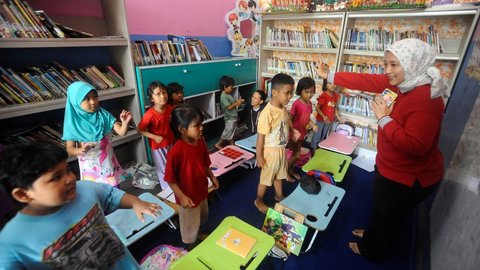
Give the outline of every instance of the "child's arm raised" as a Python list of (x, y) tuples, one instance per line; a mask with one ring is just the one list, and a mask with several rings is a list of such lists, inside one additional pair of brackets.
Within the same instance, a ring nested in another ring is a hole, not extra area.
[(186, 195), (184, 194), (180, 188), (177, 183), (168, 182), (168, 184), (174, 193), (180, 200), (180, 205), (185, 208), (191, 208), (195, 207), (195, 205), (191, 199)]
[[(92, 143), (85, 142), (81, 142), (77, 143), (78, 142), (72, 141), (66, 141), (66, 149), (69, 155), (72, 156), (78, 156), (86, 153), (89, 149), (93, 148), (94, 144)], [(77, 144), (79, 144), (80, 147), (77, 147)]]
[(125, 136), (128, 130), (128, 124), (132, 118), (131, 112), (124, 110), (123, 109), (120, 115), (120, 119), (121, 123), (117, 122), (116, 121), (113, 128), (116, 133), (121, 136)]
[(125, 193), (121, 199), (120, 202), (120, 208), (132, 208), (139, 219), (144, 223), (144, 219), (143, 215), (146, 214), (153, 216), (155, 218), (159, 215), (161, 208), (162, 210), (161, 206), (155, 203), (152, 203), (140, 200), (138, 197), (127, 193)]

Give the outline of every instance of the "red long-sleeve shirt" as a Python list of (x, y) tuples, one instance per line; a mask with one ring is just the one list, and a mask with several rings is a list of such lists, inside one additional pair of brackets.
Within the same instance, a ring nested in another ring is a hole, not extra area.
[(386, 88), (397, 92), (398, 96), (390, 116), (393, 120), (378, 129), (378, 134), (376, 164), (379, 171), (383, 176), (402, 184), (409, 186), (413, 186), (415, 179), (418, 179), (422, 187), (428, 187), (440, 181), (443, 177), (444, 170), (443, 165), (443, 156), (438, 147), (438, 143), (443, 115), (444, 105), (442, 97), (431, 99), (430, 94), (430, 85), (418, 86), (405, 93), (401, 93), (398, 88), (389, 84), (387, 75), (366, 74), (339, 72), (334, 75), (334, 84), (352, 89), (380, 93)]

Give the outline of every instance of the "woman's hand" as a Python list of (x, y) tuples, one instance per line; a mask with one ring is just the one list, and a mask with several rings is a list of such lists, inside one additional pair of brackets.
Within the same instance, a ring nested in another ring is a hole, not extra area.
[(318, 63), (317, 61), (316, 70), (316, 71), (320, 78), (327, 79), (328, 73), (329, 73), (329, 69), (328, 65), (324, 64), (325, 63), (321, 60), (320, 59)]
[(394, 104), (393, 102), (389, 108), (381, 95), (376, 95), (374, 99), (371, 103), (371, 107), (373, 112), (374, 112), (375, 117), (379, 120), (384, 117), (390, 115), (393, 109)]

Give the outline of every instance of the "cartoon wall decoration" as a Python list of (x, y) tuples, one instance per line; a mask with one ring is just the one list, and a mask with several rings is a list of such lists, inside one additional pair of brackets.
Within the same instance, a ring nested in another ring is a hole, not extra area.
[(225, 19), (228, 26), (227, 35), (232, 44), (231, 56), (241, 56), (254, 57), (258, 56), (259, 48), (259, 39), (261, 19), (259, 6), (257, 0), (237, 0), (235, 4), (235, 8), (227, 13)]

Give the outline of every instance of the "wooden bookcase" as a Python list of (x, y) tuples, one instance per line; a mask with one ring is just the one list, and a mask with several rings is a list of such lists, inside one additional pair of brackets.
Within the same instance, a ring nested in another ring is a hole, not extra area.
[(223, 121), (216, 121), (223, 118), (223, 114), (219, 108), (220, 97), (219, 80), (223, 75), (227, 75), (233, 78), (236, 84), (234, 88), (233, 96), (237, 98), (241, 97), (249, 102), (252, 94), (257, 88), (257, 58), (252, 58), (234, 57), (236, 58), (215, 59), (211, 61), (192, 62), (164, 65), (142, 66), (136, 67), (136, 71), (138, 86), (138, 95), (142, 116), (150, 102), (147, 98), (147, 87), (153, 81), (159, 81), (166, 85), (172, 82), (176, 82), (180, 84), (184, 87), (184, 98), (186, 103), (194, 105), (204, 112), (205, 116), (204, 125), (204, 132), (207, 140), (216, 138), (220, 135), (214, 126), (223, 126)]
[[(69, 68), (75, 68), (90, 65), (104, 64), (113, 66), (125, 78), (125, 86), (106, 90), (99, 90), (100, 106), (110, 111), (118, 119), (119, 112), (123, 109), (128, 109), (133, 115), (133, 119), (137, 124), (140, 119), (140, 110), (136, 95), (137, 95), (133, 60), (131, 54), (129, 35), (126, 20), (124, 1), (98, 0), (98, 5), (94, 5), (102, 15), (101, 17), (91, 17), (57, 14), (56, 3), (68, 9), (68, 2), (74, 3), (74, 0), (62, 1), (58, 0), (49, 1), (30, 0), (30, 4), (35, 9), (44, 9), (51, 18), (60, 23), (83, 31), (95, 34), (95, 38), (52, 38), (48, 39), (30, 38), (4, 38), (0, 40), (1, 57), (0, 66), (21, 70), (24, 66), (48, 64), (52, 60), (57, 60)], [(53, 122), (63, 124), (64, 112), (66, 98), (0, 107), (0, 123), (3, 131), (26, 128), (45, 122)], [(130, 160), (141, 161), (146, 160), (146, 151), (140, 135), (134, 130), (130, 130), (125, 137), (116, 136), (112, 139), (116, 154), (122, 164)], [(77, 14), (74, 10), (67, 10), (65, 14)], [(77, 158), (69, 158), (70, 162)], [(55, 11), (49, 12), (49, 8)]]
[[(392, 31), (409, 31), (428, 32), (431, 25), (438, 33), (443, 50), (438, 53), (436, 64), (448, 82), (450, 93), (458, 73), (468, 44), (479, 16), (479, 11), (477, 7), (466, 5), (453, 10), (448, 10), (441, 7), (422, 9), (399, 10), (345, 11), (324, 13), (282, 14), (264, 14), (261, 32), (261, 45), (259, 61), (259, 82), (272, 77), (274, 73), (270, 72), (269, 59), (280, 58), (293, 62), (298, 61), (316, 61), (320, 58), (329, 65), (331, 70), (338, 71), (346, 71), (346, 63), (362, 63), (383, 65), (383, 49), (377, 51), (348, 47), (350, 40), (349, 29), (366, 32), (380, 28)], [(288, 46), (282, 47), (274, 47), (270, 46), (267, 36), (270, 26), (284, 29), (302, 31), (306, 26), (310, 29), (329, 29), (335, 32), (339, 38), (339, 47), (332, 49), (309, 48)], [(362, 115), (352, 110), (347, 111), (341, 110), (343, 117), (355, 124), (357, 128), (357, 135), (362, 134), (362, 140), (361, 147), (375, 149), (376, 142), (375, 135), (377, 127), (375, 118), (370, 116)], [(322, 80), (317, 80), (317, 92), (321, 91)], [(352, 88), (350, 94), (356, 95), (359, 93)], [(283, 72), (292, 74), (293, 70), (283, 70)], [(369, 139), (363, 135), (368, 134), (373, 136)], [(299, 76), (293, 74), (294, 78), (298, 80)]]

